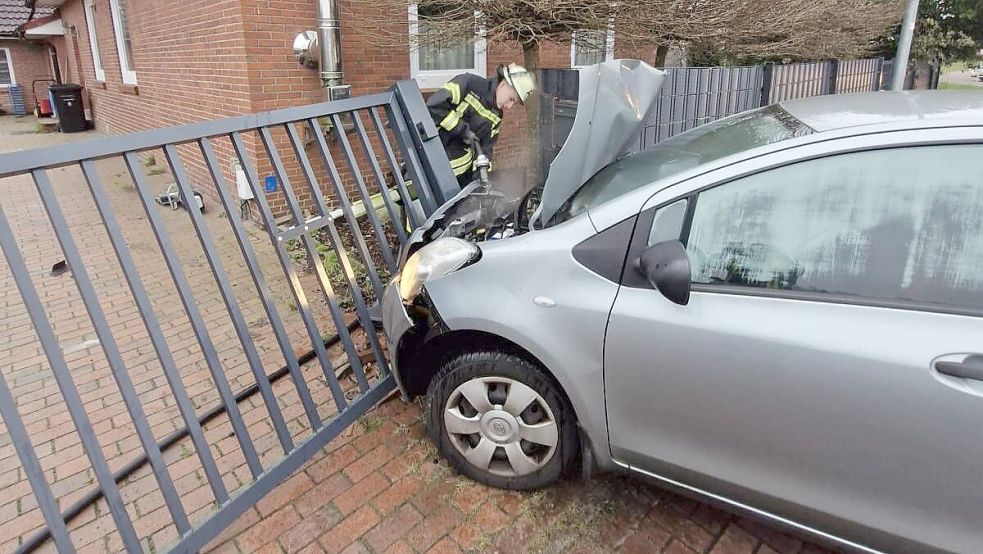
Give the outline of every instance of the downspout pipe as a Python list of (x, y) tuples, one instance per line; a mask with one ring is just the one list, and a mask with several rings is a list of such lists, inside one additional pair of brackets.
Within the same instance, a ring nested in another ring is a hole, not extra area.
[(317, 22), (318, 44), (320, 59), (320, 74), (321, 84), (325, 91), (326, 99), (331, 100), (331, 88), (342, 85), (344, 81), (341, 52), (340, 8), (337, 0), (317, 0)]

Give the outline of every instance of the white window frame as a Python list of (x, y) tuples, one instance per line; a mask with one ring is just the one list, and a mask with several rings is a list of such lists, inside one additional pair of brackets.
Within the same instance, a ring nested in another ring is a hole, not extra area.
[(85, 0), (84, 7), (89, 40), (93, 64), (97, 81), (102, 82), (106, 81), (105, 71), (102, 63), (101, 54), (99, 48), (95, 17), (95, 9), (94, 0)]
[(0, 51), (5, 51), (5, 57), (10, 76), (10, 84), (0, 84), (0, 89), (8, 89), (12, 85), (16, 85), (17, 83), (15, 75), (14, 70), (11, 53), (9, 48), (0, 48)]
[(409, 29), (411, 44), (409, 55), (410, 59), (410, 77), (416, 80), (421, 89), (436, 89), (457, 75), (464, 73), (473, 73), (480, 76), (485, 77), (487, 72), (486, 41), (482, 33), (476, 34), (474, 42), (474, 59), (475, 67), (449, 70), (420, 70), (419, 49), (411, 47), (414, 40), (418, 35), (418, 13), (416, 4), (410, 4), (408, 9)]
[[(615, 32), (613, 27), (609, 25), (605, 42), (605, 61), (614, 59), (614, 48)], [(576, 68), (587, 67), (582, 65), (577, 65), (576, 60), (576, 32), (571, 34), (570, 63), (570, 68)]]
[[(126, 59), (127, 49), (124, 38), (123, 27), (119, 12), (119, 2), (122, 0), (109, 0), (119, 61), (122, 80), (124, 84), (133, 85), (137, 85), (137, 74), (135, 70), (129, 66)], [(129, 53), (132, 58), (132, 52)]]

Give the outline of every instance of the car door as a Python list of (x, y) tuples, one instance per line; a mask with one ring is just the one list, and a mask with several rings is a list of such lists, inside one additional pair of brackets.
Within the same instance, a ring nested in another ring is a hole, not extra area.
[[(620, 463), (659, 478), (674, 481), (877, 548), (894, 552), (944, 550), (970, 553), (983, 544), (980, 510), (983, 505), (983, 210), (983, 144), (907, 146), (895, 146), (821, 156), (813, 146), (809, 158), (716, 183), (716, 175), (661, 191), (642, 209), (621, 290), (612, 309), (605, 345), (605, 390), (612, 455)], [(685, 244), (692, 270), (692, 291), (687, 305), (673, 304), (630, 267), (647, 245), (677, 237)]]

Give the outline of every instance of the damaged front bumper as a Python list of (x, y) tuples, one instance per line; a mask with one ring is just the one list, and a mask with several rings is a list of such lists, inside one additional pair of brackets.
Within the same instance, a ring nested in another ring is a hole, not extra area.
[(401, 378), (401, 369), (399, 365), (399, 350), (402, 339), (415, 325), (400, 297), (398, 276), (387, 284), (384, 291), (382, 303), (383, 327), (386, 336), (391, 370), (404, 399), (408, 400), (409, 396)]
[(382, 302), (383, 316), (383, 329), (387, 339), (390, 368), (404, 400), (409, 401), (414, 397), (425, 392), (426, 383), (416, 382), (419, 375), (412, 375), (413, 367), (423, 363), (422, 368), (429, 367), (428, 362), (420, 357), (426, 354), (426, 347), (433, 340), (450, 331), (438, 314), (425, 287), (413, 302), (408, 305), (402, 301), (399, 291), (398, 277), (386, 286)]

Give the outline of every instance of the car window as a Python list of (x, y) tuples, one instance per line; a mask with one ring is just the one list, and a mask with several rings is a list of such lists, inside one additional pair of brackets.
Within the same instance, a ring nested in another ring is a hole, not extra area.
[(983, 149), (983, 145), (951, 145), (903, 148), (846, 154), (795, 164), (734, 181), (698, 194), (687, 245), (696, 283), (731, 285), (846, 295), (894, 301), (905, 301), (983, 310)]
[(811, 129), (775, 104), (767, 107), (742, 113), (706, 124), (658, 143), (649, 149), (613, 162), (592, 177), (562, 206), (553, 219), (553, 224), (565, 221), (589, 209), (655, 181), (711, 161), (757, 147), (811, 133)]
[(659, 209), (654, 214), (652, 226), (647, 244), (649, 246), (668, 240), (679, 239), (686, 212), (688, 202), (687, 199), (682, 199)]

